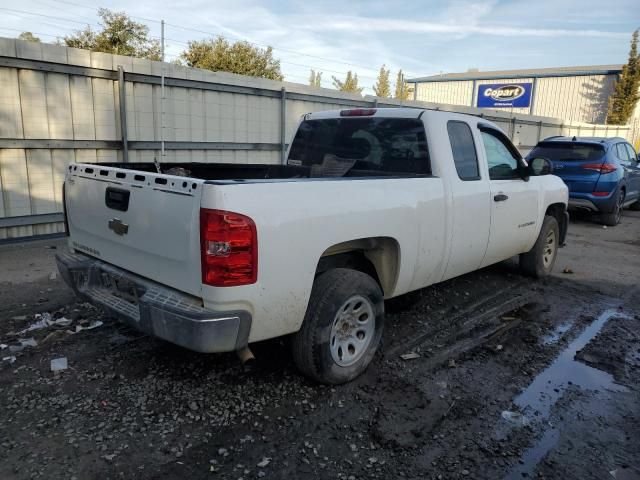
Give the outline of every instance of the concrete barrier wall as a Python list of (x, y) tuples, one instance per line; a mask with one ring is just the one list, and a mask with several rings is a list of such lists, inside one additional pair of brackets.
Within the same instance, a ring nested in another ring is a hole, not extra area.
[[(500, 125), (525, 154), (541, 138), (553, 135), (627, 136), (629, 128), (583, 124), (545, 117), (484, 111), (474, 108), (411, 101), (400, 102), (289, 83), (190, 68), (171, 64), (0, 37), (0, 240), (62, 232), (61, 213), (61, 188), (66, 167), (72, 162), (149, 162), (154, 160), (171, 162), (278, 163), (301, 115), (314, 111), (361, 106), (406, 106), (437, 109), (481, 115)], [(163, 72), (166, 78), (163, 101), (160, 77)], [(165, 156), (160, 155), (160, 141), (165, 138)]]

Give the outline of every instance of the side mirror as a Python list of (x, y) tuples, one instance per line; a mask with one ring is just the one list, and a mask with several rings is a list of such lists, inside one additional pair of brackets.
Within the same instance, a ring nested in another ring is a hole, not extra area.
[(542, 157), (535, 157), (529, 161), (529, 170), (531, 175), (535, 176), (539, 176), (551, 174), (553, 171), (553, 167), (552, 163), (549, 159)]

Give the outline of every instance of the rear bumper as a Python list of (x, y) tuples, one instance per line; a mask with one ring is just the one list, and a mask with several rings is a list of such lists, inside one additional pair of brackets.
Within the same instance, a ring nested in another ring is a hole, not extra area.
[(600, 197), (587, 193), (570, 192), (569, 201), (569, 208), (588, 210), (594, 212), (608, 213), (614, 210), (616, 203), (617, 189), (606, 197)]
[(62, 253), (55, 256), (62, 277), (78, 296), (98, 306), (141, 331), (195, 351), (206, 353), (234, 351), (246, 346), (251, 325), (251, 315), (245, 311), (217, 312), (203, 308), (199, 299), (149, 280), (107, 263), (82, 254), (72, 253)]

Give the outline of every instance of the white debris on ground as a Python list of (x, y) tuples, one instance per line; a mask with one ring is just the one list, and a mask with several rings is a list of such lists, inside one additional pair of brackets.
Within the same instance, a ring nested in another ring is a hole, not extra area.
[(74, 334), (84, 330), (89, 330), (97, 328), (103, 325), (103, 322), (98, 320), (94, 320), (87, 326), (76, 325), (75, 327), (75, 331), (68, 331), (69, 333)]
[(52, 372), (57, 372), (68, 369), (68, 361), (66, 357), (59, 357), (61, 358), (52, 359), (50, 363), (50, 367)]
[[(28, 327), (19, 331), (7, 332), (6, 338), (2, 338), (3, 343), (0, 343), (0, 350), (7, 350), (11, 355), (2, 358), (3, 362), (14, 363), (17, 359), (16, 354), (20, 354), (26, 348), (34, 348), (41, 344), (45, 344), (54, 338), (59, 338), (63, 336), (76, 334), (85, 330), (92, 330), (102, 326), (104, 324), (101, 320), (74, 319), (61, 316), (62, 312), (58, 311), (53, 313), (47, 312), (38, 313), (33, 316), (33, 322)], [(28, 316), (21, 316), (17, 317), (13, 317), (12, 320), (23, 321), (28, 319)], [(33, 335), (38, 335), (38, 340), (32, 336)], [(46, 333), (47, 328), (52, 330)]]
[(422, 356), (418, 353), (414, 352), (409, 352), (411, 353), (407, 353), (400, 355), (401, 359), (407, 361), (405, 360), (410, 360), (419, 358)]

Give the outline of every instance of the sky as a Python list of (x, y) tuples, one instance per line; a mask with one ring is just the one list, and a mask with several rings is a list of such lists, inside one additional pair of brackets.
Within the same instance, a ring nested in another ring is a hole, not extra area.
[(164, 18), (167, 60), (177, 59), (188, 41), (221, 35), (231, 40), (247, 40), (259, 46), (272, 46), (287, 81), (307, 83), (310, 69), (323, 72), (322, 86), (330, 88), (332, 75), (343, 79), (348, 69), (357, 73), (366, 93), (371, 93), (380, 66), (384, 64), (395, 74), (401, 67), (408, 78), (479, 69), (483, 71), (507, 69), (612, 64), (626, 63), (631, 34), (640, 24), (640, 5), (637, 0), (460, 0), (447, 1), (407, 0), (402, 2), (375, 0), (293, 0), (271, 1), (239, 0), (174, 0), (170, 2), (151, 0), (1, 0), (0, 5), (0, 36), (14, 37), (23, 31), (31, 31), (44, 41), (51, 42), (88, 24), (99, 29), (97, 9), (102, 7), (124, 12), (149, 26), (152, 37), (160, 38), (160, 20)]

